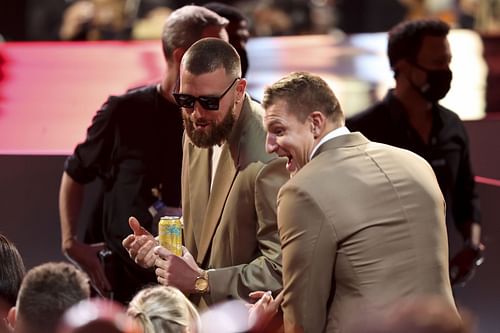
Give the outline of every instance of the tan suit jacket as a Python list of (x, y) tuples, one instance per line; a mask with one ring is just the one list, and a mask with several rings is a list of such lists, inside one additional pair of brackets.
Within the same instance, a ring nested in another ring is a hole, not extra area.
[(426, 294), (441, 295), (455, 307), (448, 276), (448, 253), (445, 220), (445, 203), (432, 169), (422, 158), (408, 151), (369, 141), (359, 131), (334, 138), (321, 145), (312, 160), (299, 171), (281, 190), (278, 197), (278, 223), (283, 252), (284, 312), (286, 332), (301, 331), (314, 333), (323, 332), (340, 332), (347, 321), (361, 312), (359, 307), (379, 308), (390, 304), (401, 297)]
[(221, 155), (210, 192), (211, 158), (211, 149), (197, 148), (186, 136), (184, 146), (184, 152), (182, 172), (182, 198), (185, 238), (185, 245), (202, 267), (216, 270), (209, 272), (209, 294), (204, 296), (205, 302), (209, 304), (230, 298), (248, 298), (248, 292), (256, 290), (268, 290), (277, 291), (282, 288), (281, 263), (281, 253), (277, 229), (276, 200), (279, 189), (289, 178), (284, 160), (265, 152), (265, 133), (262, 123), (262, 108), (246, 96), (242, 111), (228, 140), (222, 147)]

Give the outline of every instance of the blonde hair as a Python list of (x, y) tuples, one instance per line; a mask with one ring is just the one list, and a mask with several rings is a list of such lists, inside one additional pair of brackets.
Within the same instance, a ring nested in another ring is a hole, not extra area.
[(129, 304), (127, 314), (137, 320), (143, 327), (145, 333), (159, 333), (157, 332), (171, 333), (186, 332), (188, 328), (192, 331), (196, 332), (199, 330), (200, 320), (198, 312), (195, 308), (182, 292), (175, 288), (167, 286), (159, 286), (149, 287), (142, 290), (137, 293)]

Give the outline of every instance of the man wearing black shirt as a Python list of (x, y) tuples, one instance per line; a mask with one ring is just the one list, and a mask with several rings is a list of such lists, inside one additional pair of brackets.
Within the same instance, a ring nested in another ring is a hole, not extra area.
[(449, 66), (451, 59), (450, 47), (447, 38), (449, 27), (446, 23), (436, 20), (418, 20), (401, 23), (389, 31), (388, 53), (390, 64), (395, 73), (396, 87), (388, 92), (385, 98), (367, 110), (348, 119), (346, 123), (349, 129), (361, 132), (371, 140), (381, 142), (410, 150), (424, 157), (433, 168), (446, 201), (447, 219), (448, 225), (454, 224), (463, 236), (466, 246), (451, 260), (450, 269), (452, 282), (457, 282), (466, 276), (471, 271), (483, 248), (479, 238), (481, 233), (479, 203), (470, 161), (468, 137), (462, 122), (455, 113), (438, 104), (439, 100), (444, 97), (449, 90), (452, 76)]
[[(181, 111), (174, 101), (172, 93), (176, 87), (181, 57), (187, 48), (197, 40), (206, 37), (218, 37), (227, 40), (226, 20), (208, 9), (196, 6), (185, 6), (173, 12), (166, 21), (163, 29), (162, 43), (166, 64), (165, 74), (159, 84), (132, 90), (121, 96), (110, 97), (95, 116), (88, 130), (86, 140), (77, 146), (74, 152), (66, 161), (60, 189), (59, 201), (63, 252), (87, 272), (98, 291), (113, 291), (116, 300), (126, 303), (142, 285), (156, 281), (154, 273), (141, 268), (133, 262), (121, 244), (122, 240), (129, 232), (128, 217), (137, 216), (148, 230), (153, 229), (153, 215), (166, 206), (174, 209), (180, 206), (180, 181), (182, 154), (182, 133), (183, 129)], [(105, 244), (86, 244), (77, 239), (77, 223), (83, 196), (84, 185), (97, 177), (102, 178), (104, 186), (103, 219), (102, 230)], [(113, 275), (118, 278), (109, 281), (98, 259), (99, 252), (105, 248), (110, 249), (114, 258)]]

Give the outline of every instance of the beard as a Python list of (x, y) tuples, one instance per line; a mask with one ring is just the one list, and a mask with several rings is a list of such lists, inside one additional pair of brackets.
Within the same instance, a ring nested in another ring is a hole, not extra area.
[(227, 140), (233, 128), (235, 122), (234, 105), (228, 109), (228, 111), (219, 125), (213, 121), (209, 121), (202, 118), (196, 121), (210, 124), (203, 129), (196, 129), (193, 122), (189, 116), (185, 111), (182, 111), (182, 115), (185, 129), (187, 135), (196, 146), (202, 148), (208, 148), (218, 144), (220, 144)]

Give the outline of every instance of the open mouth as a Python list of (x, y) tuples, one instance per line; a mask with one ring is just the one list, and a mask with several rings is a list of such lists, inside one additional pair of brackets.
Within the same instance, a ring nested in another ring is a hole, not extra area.
[(197, 121), (195, 122), (194, 123), (194, 127), (197, 131), (198, 130), (207, 128), (210, 124), (209, 122), (205, 121)]
[(288, 160), (286, 165), (286, 169), (291, 173), (295, 172), (297, 170), (297, 166), (295, 162), (295, 161), (291, 155), (286, 155), (286, 156)]

